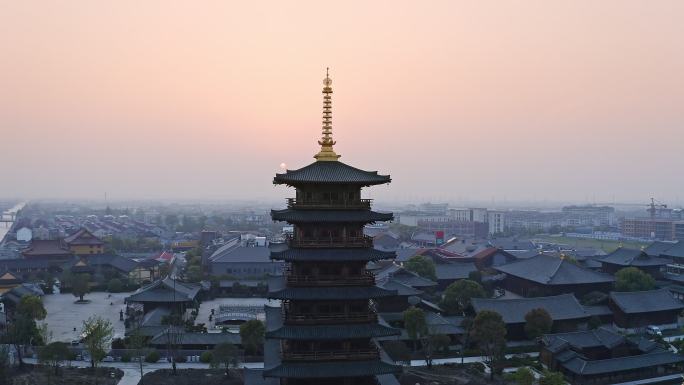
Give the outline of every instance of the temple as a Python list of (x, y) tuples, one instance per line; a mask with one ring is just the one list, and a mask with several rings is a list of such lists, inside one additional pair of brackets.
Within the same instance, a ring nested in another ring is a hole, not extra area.
[(296, 188), (296, 196), (287, 200), (287, 209), (272, 211), (272, 220), (289, 222), (295, 228), (285, 247), (272, 250), (270, 258), (285, 262), (284, 275), (273, 277), (269, 283), (269, 298), (281, 300), (281, 308), (267, 308), (267, 327), (264, 351), (264, 369), (257, 381), (255, 373), (246, 374), (246, 384), (261, 383), (288, 385), (326, 384), (335, 385), (358, 385), (396, 383), (393, 374), (402, 371), (400, 367), (381, 360), (381, 353), (374, 341), (375, 338), (399, 334), (398, 330), (378, 323), (375, 299), (396, 295), (396, 291), (376, 286), (375, 277), (366, 268), (367, 262), (395, 258), (394, 252), (374, 250), (372, 239), (363, 234), (364, 225), (375, 222), (392, 220), (392, 214), (371, 211), (371, 199), (361, 199), (361, 188), (388, 183), (390, 176), (361, 170), (340, 162), (333, 148), (331, 102), (332, 82), (327, 73), (324, 82), (323, 126), (320, 152), (315, 155), (315, 162), (305, 167), (276, 175), (272, 182)]

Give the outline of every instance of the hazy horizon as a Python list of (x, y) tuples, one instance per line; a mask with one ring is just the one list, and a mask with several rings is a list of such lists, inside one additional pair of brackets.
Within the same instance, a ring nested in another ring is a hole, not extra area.
[(408, 2), (346, 3), (260, 3), (134, 1), (108, 2), (86, 0), (56, 3), (35, 1), (5, 2), (0, 5), (0, 49), (0, 197), (102, 200), (106, 192), (110, 200), (242, 200), (277, 201), (293, 193), (271, 183), (282, 162), (292, 169), (312, 163), (320, 133), (322, 79), (328, 66), (333, 80), (333, 130), (341, 162), (392, 176), (392, 184), (368, 189), (370, 197), (389, 202), (492, 202), (494, 207), (510, 202), (608, 203), (612, 202), (647, 203), (651, 197), (675, 207), (682, 204), (679, 195), (684, 185), (677, 166), (683, 165), (684, 79), (683, 1), (624, 1), (432, 2), (428, 5)]

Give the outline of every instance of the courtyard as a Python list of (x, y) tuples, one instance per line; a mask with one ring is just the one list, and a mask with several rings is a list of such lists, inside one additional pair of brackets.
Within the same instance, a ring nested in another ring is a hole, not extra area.
[(48, 330), (51, 334), (52, 340), (57, 341), (70, 342), (78, 339), (85, 320), (92, 316), (98, 316), (111, 321), (114, 328), (114, 338), (123, 338), (125, 330), (123, 321), (120, 321), (120, 311), (125, 309), (124, 299), (132, 293), (117, 293), (95, 292), (86, 295), (85, 299), (91, 302), (84, 304), (75, 303), (76, 298), (70, 293), (45, 295), (42, 300), (47, 311), (47, 318), (42, 322), (47, 324)]

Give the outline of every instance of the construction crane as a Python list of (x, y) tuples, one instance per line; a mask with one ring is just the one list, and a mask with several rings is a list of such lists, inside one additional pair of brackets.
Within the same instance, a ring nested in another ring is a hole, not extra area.
[(647, 210), (650, 214), (650, 218), (655, 218), (658, 211), (663, 209), (667, 209), (667, 205), (661, 203), (657, 201), (652, 197), (651, 198), (651, 202)]

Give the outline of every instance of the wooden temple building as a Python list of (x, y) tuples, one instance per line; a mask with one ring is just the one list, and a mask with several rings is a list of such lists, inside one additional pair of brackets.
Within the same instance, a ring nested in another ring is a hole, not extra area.
[(276, 175), (273, 183), (296, 188), (296, 196), (287, 200), (287, 209), (271, 211), (272, 220), (290, 223), (295, 228), (284, 249), (272, 249), (271, 258), (286, 262), (284, 273), (269, 280), (269, 298), (281, 300), (281, 308), (267, 308), (266, 337), (264, 349), (264, 371), (245, 374), (245, 384), (307, 385), (311, 384), (350, 385), (390, 384), (397, 382), (393, 374), (401, 371), (401, 367), (383, 361), (374, 338), (398, 335), (398, 330), (378, 323), (374, 299), (396, 295), (395, 291), (376, 286), (375, 276), (366, 269), (367, 262), (394, 258), (394, 252), (374, 250), (372, 238), (363, 234), (364, 224), (392, 220), (393, 214), (371, 211), (371, 200), (361, 198), (361, 188), (369, 186), (390, 183), (390, 176), (361, 170), (340, 162), (333, 148), (331, 106), (332, 80), (326, 75), (323, 91), (323, 133), (320, 141), (321, 151), (313, 157), (317, 160), (308, 166)]

